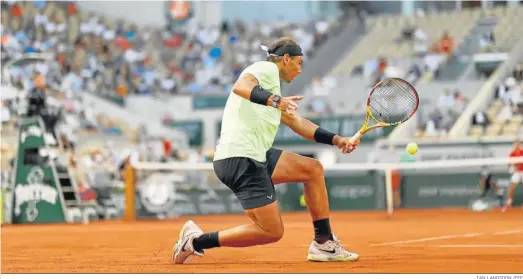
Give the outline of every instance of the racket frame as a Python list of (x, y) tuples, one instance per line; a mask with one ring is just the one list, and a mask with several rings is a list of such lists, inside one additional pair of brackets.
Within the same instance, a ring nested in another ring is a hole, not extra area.
[[(388, 78), (379, 82), (374, 86), (369, 94), (367, 101), (367, 106), (365, 119), (363, 124), (359, 131), (350, 139), (354, 142), (360, 140), (363, 135), (368, 132), (377, 128), (393, 126), (403, 123), (410, 119), (415, 113), (418, 109), (419, 105), (419, 97), (417, 92), (415, 88), (408, 82), (400, 78)], [(405, 84), (409, 86), (416, 99), (416, 106), (409, 116), (403, 120), (391, 123), (382, 122), (377, 120), (372, 113), (370, 106), (371, 98), (375, 90), (386, 82), (390, 82), (392, 80), (396, 80)], [(371, 118), (377, 122), (375, 125), (368, 127), (369, 122), (370, 118)]]

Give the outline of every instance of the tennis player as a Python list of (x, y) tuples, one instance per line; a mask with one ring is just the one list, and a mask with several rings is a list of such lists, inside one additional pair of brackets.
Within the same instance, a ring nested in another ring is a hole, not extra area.
[[(518, 184), (523, 182), (523, 163), (517, 163), (512, 165), (514, 172), (511, 178), (511, 182), (506, 202), (501, 211), (504, 212), (512, 206), (513, 198), (513, 194)], [(510, 158), (517, 158), (523, 156), (523, 151), (520, 147), (520, 142), (517, 138), (514, 144), (514, 148), (509, 155)]]
[(255, 62), (244, 70), (234, 85), (227, 101), (224, 111), (220, 139), (216, 149), (213, 165), (217, 177), (233, 191), (252, 223), (216, 232), (205, 233), (192, 221), (186, 222), (179, 233), (179, 239), (172, 249), (172, 262), (176, 264), (187, 263), (194, 255), (203, 256), (206, 249), (218, 247), (245, 247), (268, 244), (279, 241), (285, 232), (275, 191), (274, 184), (294, 182), (303, 182), (305, 200), (312, 218), (315, 236), (308, 250), (308, 261), (357, 261), (360, 255), (348, 251), (342, 247), (331, 231), (329, 216), (329, 205), (323, 167), (319, 161), (293, 153), (271, 148), (280, 123), (287, 125), (295, 132), (305, 138), (316, 142), (335, 146), (345, 154), (353, 151), (359, 143), (325, 130), (298, 114), (296, 101), (304, 99), (300, 96), (281, 97), (280, 81), (291, 82), (300, 74), (303, 61), (303, 55), (300, 46), (290, 38), (285, 37), (276, 41), (268, 48), (262, 46), (268, 54), (267, 61)]
[(493, 175), (486, 166), (483, 166), (481, 171), (480, 178), (480, 188), (482, 191), (480, 198), (485, 198), (490, 190), (494, 191), (495, 194), (498, 200), (500, 208), (501, 207), (503, 207), (503, 191), (496, 184), (495, 179)]

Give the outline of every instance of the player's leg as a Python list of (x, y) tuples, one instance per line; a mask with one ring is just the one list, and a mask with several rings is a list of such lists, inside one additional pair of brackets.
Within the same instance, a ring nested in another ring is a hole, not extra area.
[(275, 149), (270, 149), (267, 158), (269, 165), (269, 170), (273, 169), (272, 178), (274, 184), (297, 182), (304, 182), (304, 195), (307, 206), (313, 221), (313, 225), (315, 233), (315, 237), (309, 248), (309, 252), (308, 259), (312, 261), (354, 261), (358, 259), (359, 255), (349, 252), (342, 247), (331, 232), (330, 221), (329, 202), (325, 182), (324, 171), (321, 163), (317, 160), (289, 152)]
[(251, 219), (252, 223), (217, 232), (204, 233), (194, 222), (188, 221), (181, 230), (179, 240), (173, 249), (172, 257), (173, 263), (185, 263), (194, 255), (203, 256), (203, 250), (218, 247), (245, 247), (266, 244), (278, 241), (283, 235), (283, 226), (273, 184), (267, 170), (266, 165), (247, 158), (232, 158), (219, 161), (214, 163), (215, 171), (220, 180), (232, 190), (238, 198), (247, 215)]
[(401, 195), (400, 191), (401, 181), (401, 174), (399, 170), (393, 170), (392, 173), (392, 181), (393, 199), (393, 203), (395, 208), (399, 208), (401, 205)]
[(495, 194), (498, 200), (500, 208), (501, 207), (503, 206), (503, 190), (497, 186), (493, 185), (491, 187)]
[(272, 172), (272, 180), (274, 184), (297, 182), (304, 182), (304, 197), (310, 214), (312, 218), (315, 230), (315, 237), (318, 242), (322, 243), (332, 238), (332, 235), (329, 220), (330, 214), (328, 196), (326, 187), (323, 167), (321, 163), (314, 159), (296, 154), (291, 152), (283, 151), (276, 149), (271, 149), (268, 154), (268, 159), (269, 165), (274, 165), (274, 169)]
[(239, 226), (219, 232), (219, 240), (220, 246), (229, 247), (246, 247), (271, 243), (279, 241), (283, 237), (284, 229), (283, 223), (281, 219), (279, 206), (277, 201), (275, 201), (270, 204), (257, 208), (244, 211), (254, 223)]
[(503, 212), (507, 210), (508, 208), (512, 206), (513, 196), (514, 191), (518, 184), (522, 182), (523, 177), (523, 173), (519, 172), (515, 172), (512, 176), (511, 178), (511, 182), (510, 187), (508, 191), (507, 198), (504, 206), (502, 209)]

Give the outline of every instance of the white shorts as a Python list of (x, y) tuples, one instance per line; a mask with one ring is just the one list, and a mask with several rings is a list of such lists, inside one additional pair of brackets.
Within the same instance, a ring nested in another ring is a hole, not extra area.
[(514, 183), (522, 183), (523, 181), (523, 172), (516, 172), (512, 174), (511, 178), (511, 182)]

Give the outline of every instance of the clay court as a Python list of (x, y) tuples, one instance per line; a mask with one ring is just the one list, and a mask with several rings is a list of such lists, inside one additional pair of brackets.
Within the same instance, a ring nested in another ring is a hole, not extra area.
[[(307, 248), (313, 235), (312, 225), (306, 212), (285, 214), (284, 219), (286, 233), (280, 242), (270, 245), (245, 249), (220, 248), (208, 251), (204, 258), (196, 258), (188, 265), (171, 265), (170, 260), (171, 247), (177, 238), (178, 230), (187, 217), (168, 221), (144, 221), (128, 223), (119, 221), (99, 222), (86, 225), (76, 224), (54, 225), (8, 225), (2, 227), (2, 273), (207, 273), (523, 273), (523, 210), (517, 208), (504, 214), (498, 211), (484, 212), (472, 212), (465, 210), (404, 210), (396, 212), (392, 219), (387, 219), (384, 212), (337, 212), (333, 214), (333, 228), (345, 246), (361, 255), (360, 261), (351, 263), (311, 263), (306, 261)], [(248, 221), (246, 217), (239, 215), (223, 216), (201, 216), (191, 217), (206, 231), (225, 228)]]

